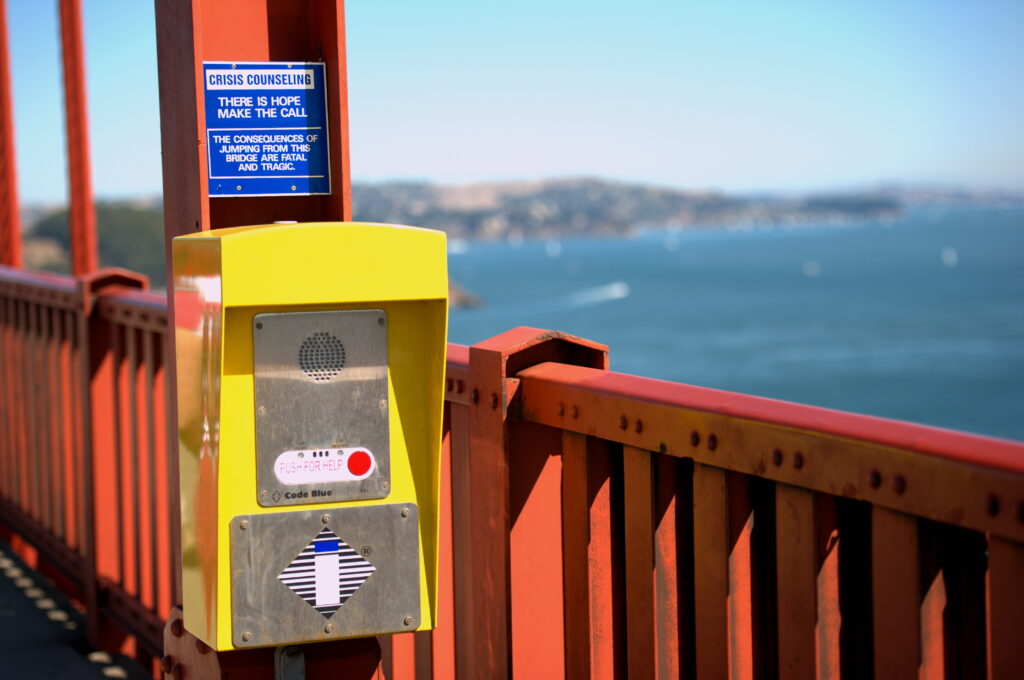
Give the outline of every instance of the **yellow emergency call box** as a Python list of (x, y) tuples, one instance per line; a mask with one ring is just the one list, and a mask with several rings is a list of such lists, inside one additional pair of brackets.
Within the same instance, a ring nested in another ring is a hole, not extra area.
[(185, 628), (215, 649), (226, 650), (431, 629), (436, 621), (439, 480), (447, 317), (446, 239), (443, 232), (402, 226), (350, 223), (313, 223), (226, 228), (173, 239), (173, 268), (182, 536), (183, 607)]

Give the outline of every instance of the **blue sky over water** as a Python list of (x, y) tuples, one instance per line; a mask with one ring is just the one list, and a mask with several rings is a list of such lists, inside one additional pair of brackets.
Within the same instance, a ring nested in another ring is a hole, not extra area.
[[(347, 6), (353, 176), (357, 179), (422, 178), (446, 182), (590, 174), (676, 186), (736, 191), (801, 190), (856, 186), (886, 180), (953, 183), (979, 187), (1024, 188), (1024, 2), (987, 0), (972, 2), (752, 2), (700, 3), (677, 0), (502, 2), (357, 0)], [(154, 195), (160, 191), (159, 122), (153, 6), (145, 0), (84, 0), (95, 189), (100, 196)], [(61, 201), (66, 192), (56, 2), (8, 1), (21, 197), (26, 201)]]

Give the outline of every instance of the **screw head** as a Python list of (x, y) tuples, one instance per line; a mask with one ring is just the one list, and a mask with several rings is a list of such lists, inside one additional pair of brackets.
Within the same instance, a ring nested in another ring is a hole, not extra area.
[(266, 408), (263, 406), (259, 406), (258, 409), (258, 413), (262, 415), (266, 413)]
[(403, 620), (403, 625), (407, 626), (411, 625), (412, 621), (412, 617), (410, 616), (405, 616)]
[(986, 512), (991, 516), (995, 516), (999, 514), (1000, 510), (1000, 499), (994, 494), (989, 494), (986, 498), (985, 502)]
[(322, 523), (327, 524), (330, 520), (330, 515), (328, 514), (324, 514), (321, 518)]
[(401, 511), (401, 516), (404, 518), (408, 518), (410, 513), (408, 508), (403, 508)]
[(265, 489), (264, 489), (260, 491), (260, 496), (264, 498), (266, 498), (268, 495), (268, 491)]
[(242, 640), (247, 642), (251, 640), (252, 636), (253, 635), (249, 632), (243, 632), (242, 636)]
[(244, 530), (248, 529), (249, 525), (249, 521), (247, 520), (241, 520), (239, 524), (240, 529)]
[(333, 624), (327, 623), (324, 628), (324, 632), (329, 634), (333, 632)]
[(257, 322), (255, 325), (256, 329), (262, 329), (263, 327), (263, 326), (262, 322)]
[(906, 482), (905, 478), (901, 475), (897, 475), (894, 479), (894, 489), (897, 494), (901, 495), (905, 492), (906, 488)]
[(384, 410), (387, 406), (387, 401), (383, 399), (382, 398), (379, 402), (379, 408)]

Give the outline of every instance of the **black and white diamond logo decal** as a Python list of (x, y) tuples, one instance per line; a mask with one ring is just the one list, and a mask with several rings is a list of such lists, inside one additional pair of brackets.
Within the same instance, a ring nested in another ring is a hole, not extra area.
[(326, 618), (330, 618), (376, 570), (374, 566), (364, 559), (333, 531), (325, 527), (281, 573), (277, 578)]

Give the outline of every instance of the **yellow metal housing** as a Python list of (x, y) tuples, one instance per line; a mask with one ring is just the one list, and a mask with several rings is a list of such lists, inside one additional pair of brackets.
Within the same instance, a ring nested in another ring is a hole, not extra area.
[[(439, 477), (447, 314), (446, 242), (444, 232), (401, 226), (349, 223), (316, 223), (243, 227), (215, 230), (173, 239), (173, 247), (184, 612), (186, 629), (217, 650), (232, 650), (229, 521), (238, 515), (411, 502), (419, 507), (421, 628), (430, 629), (436, 624)], [(382, 308), (388, 319), (391, 486), (390, 496), (383, 499), (271, 508), (258, 505), (256, 477), (252, 321), (258, 313)], [(403, 399), (395, 399), (396, 385)]]

